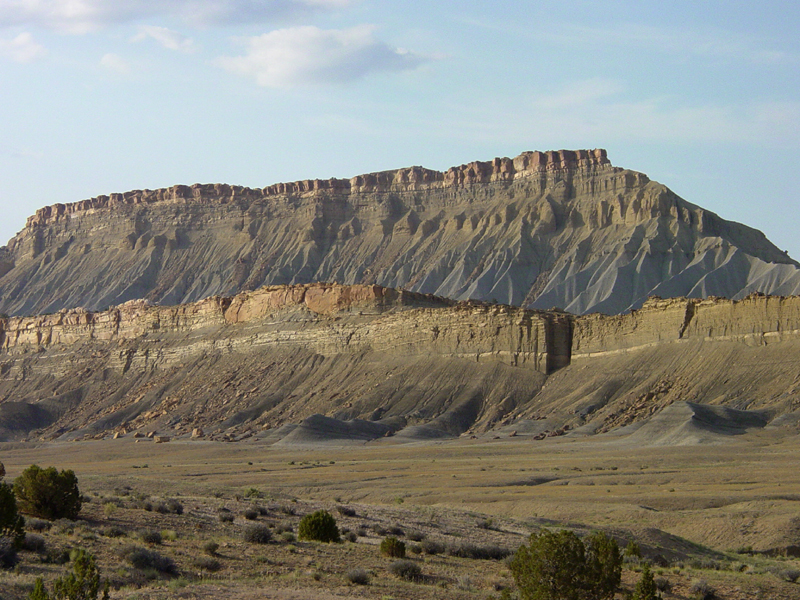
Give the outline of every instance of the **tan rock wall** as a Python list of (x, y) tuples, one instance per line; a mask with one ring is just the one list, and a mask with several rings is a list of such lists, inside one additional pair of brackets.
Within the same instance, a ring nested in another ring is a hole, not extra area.
[(96, 341), (127, 344), (112, 361), (111, 368), (147, 370), (180, 363), (185, 357), (211, 351), (244, 352), (255, 346), (297, 346), (325, 355), (371, 351), (390, 354), (451, 356), (480, 361), (498, 361), (517, 366), (527, 366), (544, 373), (562, 363), (569, 353), (568, 338), (558, 329), (564, 326), (548, 314), (511, 307), (464, 303), (375, 286), (312, 285), (272, 286), (230, 298), (213, 297), (201, 302), (173, 307), (160, 307), (136, 300), (97, 314), (78, 310), (43, 316), (0, 320), (0, 347), (9, 355)]
[(737, 341), (753, 345), (772, 343), (800, 335), (800, 297), (752, 295), (739, 301), (718, 298), (700, 299), (651, 299), (639, 310), (624, 315), (610, 316), (595, 314), (576, 318), (572, 349), (572, 358), (587, 358), (608, 353), (623, 352), (665, 343), (675, 343), (689, 340), (716, 341)]
[(212, 201), (223, 204), (244, 200), (249, 201), (265, 199), (278, 196), (312, 194), (321, 192), (366, 193), (393, 191), (413, 191), (431, 188), (442, 188), (525, 178), (548, 173), (605, 166), (610, 164), (605, 149), (571, 151), (527, 152), (513, 159), (497, 158), (488, 162), (477, 161), (449, 169), (444, 173), (420, 167), (414, 167), (356, 176), (350, 179), (306, 180), (289, 183), (281, 183), (262, 188), (252, 188), (223, 184), (208, 184), (180, 185), (154, 190), (138, 190), (101, 196), (73, 203), (52, 205), (38, 210), (27, 222), (28, 228), (56, 223), (70, 217), (123, 205), (135, 205), (168, 202)]

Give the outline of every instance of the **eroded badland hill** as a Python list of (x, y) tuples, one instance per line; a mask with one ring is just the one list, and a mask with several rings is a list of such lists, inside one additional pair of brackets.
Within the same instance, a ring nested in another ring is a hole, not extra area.
[(7, 439), (69, 439), (156, 432), (171, 437), (189, 436), (198, 428), (216, 440), (257, 436), (280, 444), (370, 440), (387, 437), (406, 441), (513, 432), (534, 437), (604, 433), (644, 422), (641, 443), (687, 443), (762, 428), (771, 423), (793, 423), (800, 400), (800, 362), (795, 360), (800, 343), (800, 299), (753, 295), (743, 300), (651, 299), (640, 310), (617, 316), (571, 314), (473, 302), (461, 302), (376, 286), (308, 285), (267, 287), (228, 298), (215, 297), (192, 304), (165, 308), (137, 300), (97, 314), (78, 309), (40, 317), (16, 317), (0, 321), (1, 433)]
[[(0, 253), (0, 394), (0, 448), (10, 481), (32, 462), (76, 470), (85, 500), (79, 521), (31, 522), (19, 568), (0, 572), (0, 596), (25, 599), (37, 576), (55, 580), (72, 548), (87, 548), (111, 580), (112, 598), (443, 599), (518, 597), (505, 557), (541, 528), (602, 529), (624, 546), (635, 540), (643, 557), (627, 556), (618, 598), (630, 596), (644, 560), (653, 562), (665, 598), (713, 597), (731, 600), (797, 598), (800, 545), (797, 503), (800, 498), (800, 296), (800, 267), (755, 230), (730, 222), (685, 201), (644, 175), (610, 165), (604, 150), (533, 153), (453, 168), (443, 173), (416, 167), (337, 180), (311, 180), (253, 190), (220, 184), (127, 192), (41, 209)], [(297, 540), (300, 517), (319, 508), (334, 512), (347, 541), (341, 546)], [(377, 547), (388, 533), (403, 539), (419, 578), (399, 578)], [(256, 544), (249, 533), (255, 523), (270, 541)], [(130, 557), (152, 558), (147, 568)]]
[(684, 200), (641, 173), (612, 166), (604, 150), (526, 152), (517, 157), (470, 163), (441, 172), (415, 167), (358, 176), (351, 179), (310, 180), (253, 189), (217, 184), (134, 191), (40, 209), (0, 253), (0, 313), (26, 315), (81, 307), (97, 311), (140, 297), (162, 305), (194, 302), (215, 295), (230, 296), (267, 285), (316, 283), (375, 284), (462, 300), (473, 299), (541, 309), (556, 307), (578, 314), (591, 312), (618, 313), (641, 306), (649, 295), (741, 298), (752, 292), (781, 295), (800, 294), (800, 271), (794, 262), (756, 230), (724, 219)]
[[(280, 443), (389, 437), (414, 440), (511, 431), (536, 437), (604, 433), (650, 421), (650, 441), (703, 440), (793, 419), (798, 372), (792, 359), (797, 341), (797, 298), (747, 294), (797, 291), (800, 267), (757, 231), (725, 220), (685, 201), (642, 174), (611, 166), (604, 150), (540, 152), (455, 167), (443, 173), (415, 167), (339, 180), (311, 180), (256, 189), (211, 184), (129, 192), (40, 209), (1, 253), (0, 307), (12, 314), (53, 313), (0, 320), (0, 436), (6, 439), (70, 439), (140, 431), (185, 436), (195, 429), (230, 440), (259, 434)], [(702, 299), (714, 294), (740, 300)], [(578, 315), (594, 309), (613, 314)], [(536, 310), (557, 305), (571, 310)]]

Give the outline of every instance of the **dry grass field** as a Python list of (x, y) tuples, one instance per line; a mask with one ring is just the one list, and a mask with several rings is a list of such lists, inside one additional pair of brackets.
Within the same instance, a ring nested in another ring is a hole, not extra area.
[[(736, 437), (723, 444), (649, 448), (632, 445), (622, 437), (553, 438), (538, 442), (521, 436), (396, 445), (391, 439), (351, 446), (271, 446), (256, 439), (234, 443), (182, 441), (159, 444), (129, 437), (113, 440), (37, 445), (3, 444), (0, 453), (10, 481), (31, 463), (75, 470), (86, 501), (76, 522), (32, 523), (31, 547), (14, 570), (0, 572), (0, 598), (25, 598), (37, 575), (51, 581), (67, 570), (69, 549), (85, 548), (97, 556), (102, 574), (113, 582), (112, 598), (270, 598), (292, 600), (357, 597), (382, 599), (447, 598), (497, 598), (514, 584), (503, 559), (486, 558), (514, 550), (540, 527), (569, 527), (580, 533), (600, 528), (614, 535), (623, 547), (634, 538), (669, 589), (664, 598), (693, 598), (692, 586), (702, 579), (716, 590), (716, 598), (800, 598), (800, 585), (787, 581), (800, 575), (800, 561), (788, 555), (800, 549), (800, 441), (793, 431), (775, 428)], [(321, 508), (331, 511), (346, 536), (343, 544), (323, 544), (296, 540), (300, 516)], [(380, 555), (379, 542), (392, 533), (407, 544), (408, 558), (421, 569), (421, 578), (408, 582), (391, 574), (392, 559)], [(248, 526), (268, 526), (272, 540), (265, 544), (246, 542)], [(629, 591), (638, 578), (639, 561), (629, 557), (622, 579)], [(131, 563), (134, 550), (152, 562)], [(369, 582), (352, 583), (358, 568)], [(219, 544), (216, 552), (209, 552), (209, 542)]]

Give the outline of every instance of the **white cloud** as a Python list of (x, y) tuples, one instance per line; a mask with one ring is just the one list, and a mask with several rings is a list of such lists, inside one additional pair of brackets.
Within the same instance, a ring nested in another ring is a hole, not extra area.
[(330, 10), (345, 7), (359, 0), (0, 0), (0, 26), (19, 25), (35, 25), (75, 33), (85, 33), (109, 25), (162, 16), (176, 16), (188, 22), (199, 25), (241, 22), (259, 22), (281, 18), (289, 18), (315, 10)]
[(149, 38), (153, 39), (167, 49), (190, 53), (196, 50), (193, 40), (177, 32), (164, 27), (152, 26), (145, 26), (140, 29), (140, 33), (133, 38), (133, 41), (140, 41)]
[(218, 58), (215, 63), (226, 70), (254, 78), (260, 86), (285, 88), (305, 85), (341, 83), (359, 79), (373, 72), (413, 69), (428, 59), (404, 50), (395, 49), (373, 37), (374, 26), (363, 25), (348, 29), (334, 30), (324, 30), (311, 26), (282, 29), (243, 40), (248, 50), (244, 56)]
[(119, 74), (126, 74), (130, 72), (130, 66), (123, 58), (118, 55), (112, 53), (108, 53), (103, 56), (100, 61), (100, 65), (104, 68), (112, 72)]
[(29, 63), (44, 57), (47, 53), (46, 48), (34, 41), (33, 36), (28, 32), (23, 32), (11, 40), (4, 40), (0, 39), (0, 55), (5, 56), (18, 63)]

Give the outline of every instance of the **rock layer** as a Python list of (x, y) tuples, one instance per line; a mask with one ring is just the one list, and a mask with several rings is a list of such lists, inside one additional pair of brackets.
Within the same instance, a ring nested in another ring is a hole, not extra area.
[[(429, 439), (504, 429), (539, 439), (554, 435), (603, 433), (639, 423), (678, 401), (760, 412), (759, 422), (794, 417), (800, 402), (800, 299), (753, 295), (741, 301), (651, 298), (641, 309), (622, 316), (574, 316), (567, 313), (452, 300), (374, 286), (317, 284), (264, 288), (231, 298), (215, 297), (189, 305), (164, 307), (137, 300), (99, 313), (75, 310), (45, 316), (0, 318), (0, 439), (98, 437), (135, 431), (190, 438), (198, 432), (234, 440), (268, 431), (269, 440), (296, 443), (340, 435), (355, 440), (397, 434), (397, 440)], [(664, 441), (681, 437), (665, 432)], [(717, 414), (701, 408), (690, 413)], [(677, 409), (668, 422), (685, 413)]]
[(254, 189), (218, 184), (134, 191), (40, 209), (0, 253), (0, 312), (16, 315), (47, 313), (80, 306), (97, 311), (138, 298), (161, 304), (186, 303), (217, 295), (233, 295), (267, 285), (310, 283), (320, 281), (404, 288), (459, 300), (474, 299), (537, 308), (558, 306), (575, 313), (619, 313), (641, 306), (648, 295), (702, 297), (712, 295), (741, 298), (754, 291), (784, 295), (800, 293), (800, 269), (759, 232), (724, 219), (687, 202), (643, 174), (612, 166), (603, 150), (526, 152), (515, 158), (471, 163), (442, 172), (416, 167), (357, 176), (351, 179), (309, 180)]

